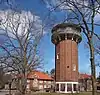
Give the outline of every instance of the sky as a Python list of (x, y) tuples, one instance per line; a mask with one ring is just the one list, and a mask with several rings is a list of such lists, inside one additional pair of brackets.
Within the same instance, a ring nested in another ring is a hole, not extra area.
[[(40, 47), (40, 51), (41, 49), (44, 59), (44, 66), (43, 71), (49, 71), (55, 67), (55, 47), (53, 43), (52, 45), (51, 38), (51, 32), (50, 34), (52, 27), (49, 29), (45, 29), (45, 33), (46, 32), (41, 40)], [(16, 1), (13, 5), (14, 7), (15, 5), (18, 10), (26, 11), (26, 12), (28, 11), (40, 17), (40, 18), (43, 22), (45, 18), (48, 15), (49, 11), (49, 10), (46, 5), (41, 1), (43, 0), (14, 0)], [(78, 46), (78, 56), (79, 64), (78, 62), (79, 66), (79, 72), (83, 73), (87, 73), (90, 74), (90, 67), (89, 54), (88, 50), (89, 51), (85, 45), (86, 43), (85, 37), (82, 33), (83, 38), (81, 43)], [(56, 20), (55, 23), (57, 20), (57, 24), (58, 22), (60, 23), (64, 18), (63, 19), (64, 14), (63, 12), (61, 13), (60, 14), (58, 10), (55, 15), (55, 12), (52, 16), (55, 18), (56, 16)], [(1, 7), (0, 5), (0, 10), (7, 10), (8, 8), (9, 7), (3, 6), (3, 3)], [(97, 69), (97, 76), (99, 71), (100, 72), (100, 70), (99, 70), (100, 68), (98, 68)], [(99, 34), (99, 28), (96, 28), (96, 30)], [(50, 18), (51, 20), (53, 19), (51, 18)], [(99, 17), (98, 18), (99, 20)]]

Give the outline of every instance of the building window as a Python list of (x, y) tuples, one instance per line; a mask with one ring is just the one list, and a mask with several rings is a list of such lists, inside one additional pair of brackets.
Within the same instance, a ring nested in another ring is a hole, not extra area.
[(57, 59), (59, 59), (59, 52), (57, 55)]
[(67, 91), (72, 91), (72, 84), (69, 84), (68, 82), (67, 87)]
[(46, 85), (44, 85), (44, 88), (46, 88)]
[(59, 91), (59, 84), (56, 84), (56, 91)]
[(48, 85), (48, 88), (51, 88), (51, 85)]
[(97, 86), (97, 90), (100, 90), (100, 86)]
[(39, 85), (39, 89), (43, 89), (43, 85)]
[(69, 66), (66, 67), (69, 68)]
[(65, 91), (65, 84), (61, 84), (60, 90), (63, 91)]
[(73, 71), (76, 71), (76, 66), (77, 65), (73, 64)]
[(43, 83), (42, 79), (41, 81), (40, 79), (39, 83)]
[(47, 81), (44, 81), (45, 84)]
[(76, 86), (76, 84), (73, 84), (73, 90), (76, 91), (77, 91)]
[(27, 84), (27, 89), (29, 89), (29, 84)]
[(27, 83), (30, 83), (30, 80), (27, 80)]

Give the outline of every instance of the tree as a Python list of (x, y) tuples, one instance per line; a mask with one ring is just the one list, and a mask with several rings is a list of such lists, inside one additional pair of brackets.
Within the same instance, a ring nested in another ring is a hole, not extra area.
[(0, 66), (0, 88), (4, 87), (4, 83), (5, 85), (4, 80), (4, 72), (2, 66)]
[(99, 22), (98, 24), (95, 20), (96, 16), (100, 14), (99, 10), (100, 8), (100, 4), (99, 0), (50, 0), (52, 1), (48, 0), (43, 0), (46, 2), (47, 6), (51, 11), (49, 12), (54, 12), (54, 10), (56, 14), (56, 11), (62, 11), (66, 14), (65, 18), (63, 22), (72, 23), (74, 23), (80, 26), (82, 30), (82, 31), (85, 35), (87, 39), (87, 43), (89, 48), (90, 58), (91, 69), (92, 81), (92, 86), (93, 90), (92, 91), (92, 95), (96, 95), (96, 77), (95, 73), (96, 75), (95, 66), (95, 60), (94, 47), (93, 38), (94, 34), (100, 41), (100, 38), (95, 30), (96, 27), (100, 26), (99, 24), (100, 24)]
[(49, 74), (49, 72), (47, 71), (44, 73)]
[(97, 78), (97, 82), (99, 82), (100, 84), (100, 73), (99, 71), (99, 76)]
[[(5, 86), (5, 84), (11, 84), (12, 80), (12, 78), (11, 74), (7, 74), (5, 73), (2, 65), (0, 67), (0, 89), (3, 89)], [(10, 94), (8, 95), (11, 95), (11, 87), (9, 91)]]
[[(27, 83), (27, 77), (28, 73), (32, 70), (34, 70), (38, 68), (41, 68), (42, 64), (42, 59), (39, 53), (38, 47), (39, 45), (40, 40), (43, 35), (43, 28), (42, 23), (39, 17), (31, 14), (32, 13), (28, 12), (20, 11), (22, 12), (17, 11), (8, 10), (1, 14), (1, 15), (4, 15), (0, 17), (3, 17), (0, 26), (0, 31), (1, 29), (0, 37), (3, 37), (3, 41), (4, 42), (0, 43), (0, 50), (2, 51), (0, 55), (0, 60), (2, 64), (5, 71), (8, 72), (14, 72), (17, 76), (16, 83), (17, 89), (22, 93), (20, 94), (25, 95), (26, 91)], [(4, 22), (6, 23), (3, 23)]]
[(51, 69), (50, 73), (51, 75), (55, 75), (55, 69), (53, 69), (55, 68)]
[[(96, 67), (100, 67), (100, 40), (95, 37), (94, 38), (94, 51), (96, 56), (95, 60), (96, 64)], [(99, 37), (100, 37), (100, 36), (99, 35)]]
[(51, 77), (55, 80), (55, 69), (53, 69), (55, 68), (51, 69), (50, 73)]

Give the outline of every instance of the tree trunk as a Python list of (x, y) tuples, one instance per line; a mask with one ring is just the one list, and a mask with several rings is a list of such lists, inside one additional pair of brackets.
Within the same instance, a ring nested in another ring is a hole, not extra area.
[(26, 93), (26, 88), (27, 84), (26, 81), (27, 83), (26, 77), (23, 77), (21, 82), (21, 86), (22, 90), (21, 88), (22, 92), (21, 90), (22, 94), (23, 95), (27, 94)]
[(89, 41), (90, 53), (90, 58), (91, 66), (91, 70), (92, 82), (92, 95), (96, 95), (96, 75), (95, 67), (95, 63), (94, 59), (95, 61), (94, 54), (94, 48), (91, 41), (90, 43)]
[(9, 95), (11, 95), (11, 83), (9, 83)]

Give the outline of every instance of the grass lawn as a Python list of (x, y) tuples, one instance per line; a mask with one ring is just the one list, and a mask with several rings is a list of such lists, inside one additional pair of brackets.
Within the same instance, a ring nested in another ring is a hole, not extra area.
[[(31, 95), (92, 95), (92, 93), (90, 92), (84, 92), (80, 93), (76, 94), (78, 93), (73, 94), (71, 93), (66, 94), (56, 93), (34, 93)], [(97, 93), (97, 95), (100, 95), (100, 93)]]

